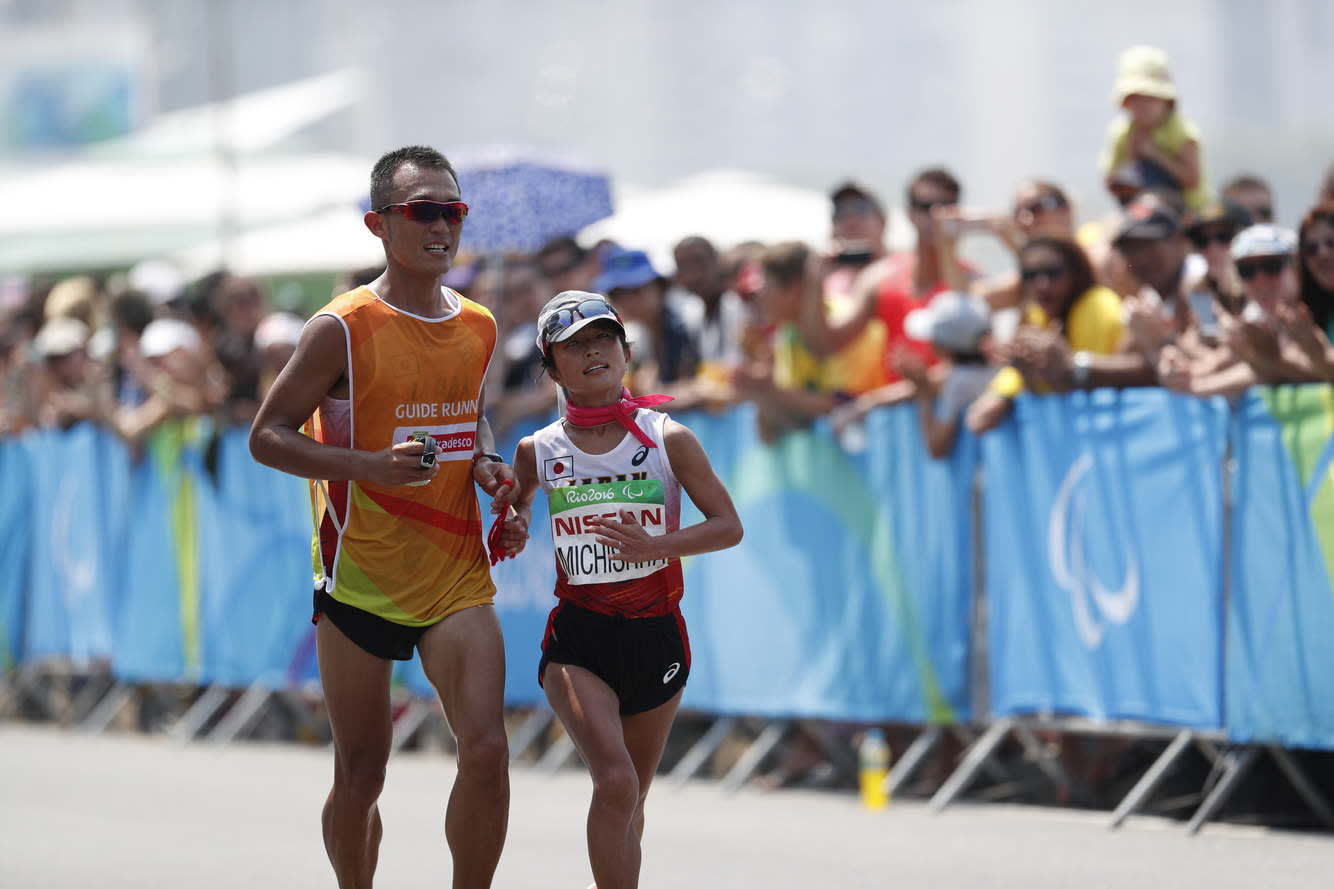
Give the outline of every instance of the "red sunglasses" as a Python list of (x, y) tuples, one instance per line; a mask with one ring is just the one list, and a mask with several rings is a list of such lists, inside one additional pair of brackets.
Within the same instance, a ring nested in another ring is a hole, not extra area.
[(384, 206), (376, 210), (375, 213), (398, 213), (406, 218), (419, 223), (430, 224), (443, 217), (448, 225), (458, 225), (465, 219), (469, 211), (468, 205), (462, 201), (442, 202), (427, 200), (416, 200)]

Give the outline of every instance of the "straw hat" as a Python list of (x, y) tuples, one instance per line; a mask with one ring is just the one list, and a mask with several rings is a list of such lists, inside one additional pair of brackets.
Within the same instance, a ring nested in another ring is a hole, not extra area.
[(1114, 95), (1115, 103), (1119, 107), (1129, 95), (1139, 94), (1172, 101), (1177, 99), (1177, 92), (1171, 76), (1167, 53), (1158, 48), (1149, 46), (1134, 46), (1124, 51), (1120, 57), (1119, 72), (1116, 82)]

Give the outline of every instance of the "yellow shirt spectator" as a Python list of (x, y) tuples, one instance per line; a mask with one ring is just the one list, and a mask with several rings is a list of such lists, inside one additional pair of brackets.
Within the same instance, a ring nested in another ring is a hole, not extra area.
[[(1125, 324), (1119, 295), (1105, 286), (1096, 284), (1080, 295), (1071, 308), (1065, 331), (1066, 338), (1073, 350), (1105, 355), (1118, 353), (1125, 333)], [(1013, 398), (1026, 388), (1023, 376), (1013, 366), (1001, 369), (991, 384), (991, 391), (1004, 397)], [(1024, 324), (1044, 330), (1051, 327), (1054, 321), (1038, 306), (1030, 303), (1025, 312)], [(1036, 385), (1032, 388), (1036, 392), (1051, 391)]]

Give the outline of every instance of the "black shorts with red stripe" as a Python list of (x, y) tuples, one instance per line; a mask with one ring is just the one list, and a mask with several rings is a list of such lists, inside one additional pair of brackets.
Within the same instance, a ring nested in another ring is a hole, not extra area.
[(690, 650), (685, 624), (679, 609), (667, 615), (636, 618), (604, 614), (562, 601), (551, 612), (542, 644), (543, 654), (538, 669), (538, 680), (542, 683), (548, 663), (556, 663), (582, 667), (602, 679), (618, 697), (622, 717), (649, 711), (669, 701), (685, 686), (690, 670)]

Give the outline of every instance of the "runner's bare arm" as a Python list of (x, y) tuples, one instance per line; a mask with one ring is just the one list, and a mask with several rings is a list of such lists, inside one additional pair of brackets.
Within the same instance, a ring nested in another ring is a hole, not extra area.
[(676, 558), (722, 550), (736, 545), (743, 537), (743, 527), (729, 493), (712, 468), (707, 454), (691, 430), (669, 418), (664, 433), (667, 456), (673, 471), (693, 503), (704, 516), (704, 521), (658, 537), (652, 537), (626, 512), (624, 521), (594, 518), (584, 520), (600, 528), (598, 542), (611, 547), (629, 561), (643, 561), (671, 557)]
[(267, 394), (255, 418), (249, 438), (251, 454), (260, 463), (305, 478), (332, 480), (365, 480), (392, 487), (433, 477), (438, 471), (438, 463), (425, 470), (419, 469), (421, 442), (403, 442), (377, 452), (341, 448), (316, 441), (299, 431), (320, 403), (347, 374), (346, 343), (343, 327), (334, 317), (318, 316), (306, 325), (295, 352)]
[(531, 436), (522, 439), (517, 446), (513, 460), (513, 472), (517, 479), (513, 503), (514, 515), (506, 521), (501, 543), (509, 551), (516, 554), (524, 548), (528, 539), (533, 501), (540, 489), (535, 457), (535, 445)]
[(479, 395), (476, 443), (472, 468), (474, 481), (489, 495), (493, 497), (491, 508), (494, 514), (502, 513), (518, 494), (517, 479), (511, 466), (502, 462), (479, 458), (480, 454), (495, 453), (494, 437), (485, 412), (485, 386)]

